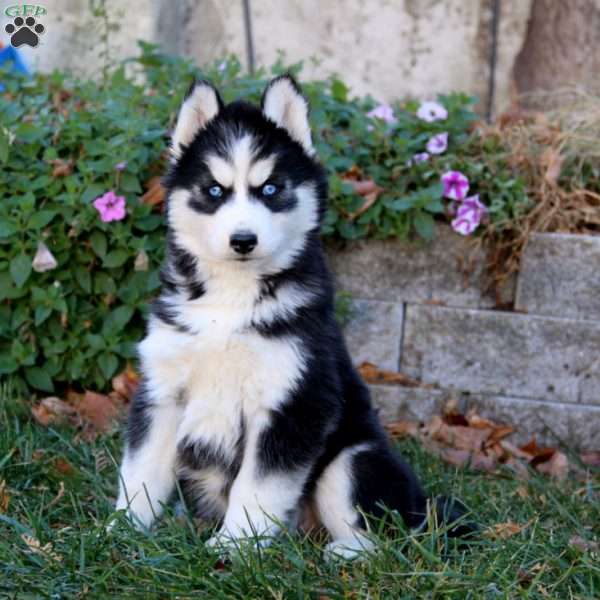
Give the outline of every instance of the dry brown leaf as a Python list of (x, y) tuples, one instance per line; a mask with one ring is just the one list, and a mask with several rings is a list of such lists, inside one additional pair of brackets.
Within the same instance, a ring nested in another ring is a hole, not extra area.
[(453, 426), (468, 426), (468, 422), (465, 417), (465, 416), (460, 413), (446, 410), (443, 415), (443, 419), (446, 424)]
[(580, 458), (582, 462), (586, 465), (593, 467), (600, 468), (600, 451), (589, 451), (581, 453)]
[(476, 470), (480, 470), (488, 472), (492, 472), (497, 468), (498, 464), (497, 457), (492, 454), (488, 454), (483, 452), (476, 452), (472, 454), (470, 466)]
[(563, 453), (556, 450), (549, 460), (539, 463), (535, 467), (538, 471), (558, 479), (564, 479), (567, 475), (569, 471), (569, 462), (567, 456)]
[(557, 451), (552, 448), (545, 448), (530, 459), (530, 464), (532, 467), (536, 467), (545, 463), (549, 461), (553, 458)]
[(551, 184), (556, 184), (560, 175), (564, 158), (556, 148), (550, 147), (545, 150), (540, 157), (540, 161), (543, 168), (545, 168), (545, 173), (544, 177), (547, 182)]
[[(566, 456), (553, 448), (538, 446), (535, 438), (520, 449), (505, 439), (515, 431), (514, 427), (495, 423), (478, 415), (472, 411), (465, 416), (458, 412), (456, 402), (448, 402), (443, 416), (435, 415), (420, 428), (416, 422), (402, 420), (386, 425), (389, 435), (393, 438), (408, 436), (416, 437), (427, 451), (456, 466), (468, 466), (473, 469), (493, 472), (501, 463), (513, 471), (518, 478), (527, 479), (530, 473), (526, 463), (544, 474), (561, 479), (567, 475), (570, 467)], [(380, 370), (370, 363), (363, 363), (359, 369), (366, 380), (375, 383), (380, 383), (384, 380)]]
[(347, 217), (351, 221), (356, 219), (370, 208), (377, 200), (379, 196), (384, 190), (381, 186), (377, 185), (375, 181), (371, 179), (362, 179), (357, 172), (350, 170), (342, 177), (342, 181), (351, 185), (354, 191), (359, 195), (363, 196), (365, 200), (359, 208), (353, 212), (348, 214)]
[(45, 450), (43, 449), (36, 449), (36, 450), (32, 452), (32, 460), (33, 462), (37, 462), (44, 458), (45, 454)]
[(130, 402), (136, 390), (139, 383), (139, 375), (129, 364), (125, 370), (113, 378), (112, 381), (113, 390), (116, 392), (126, 400)]
[(556, 452), (555, 448), (538, 446), (535, 436), (532, 440), (519, 449), (530, 456), (532, 466), (545, 462), (551, 459)]
[(45, 398), (31, 409), (35, 420), (42, 426), (46, 426), (54, 424), (69, 424), (82, 428), (81, 436), (87, 441), (91, 441), (99, 434), (110, 430), (120, 415), (125, 399), (116, 392), (112, 392), (108, 395), (100, 394), (89, 391), (82, 394), (70, 390), (67, 394), (67, 401), (54, 397)]
[(53, 168), (52, 173), (52, 177), (56, 178), (59, 177), (64, 177), (70, 175), (73, 171), (74, 161), (71, 159), (66, 160), (60, 159), (55, 159), (49, 161)]
[(521, 459), (529, 461), (531, 459), (531, 455), (524, 451), (507, 440), (503, 440), (499, 442), (499, 446), (505, 451), (506, 455), (512, 457)]
[(517, 572), (517, 577), (519, 584), (523, 587), (528, 588), (536, 575), (525, 570), (526, 569), (519, 568)]
[(53, 464), (54, 469), (63, 475), (67, 475), (68, 476), (73, 474), (75, 470), (71, 463), (62, 457), (57, 457), (59, 458), (54, 459)]
[(342, 181), (351, 185), (354, 191), (358, 194), (362, 196), (367, 196), (373, 193), (382, 191), (381, 187), (377, 185), (375, 181), (371, 179), (362, 179), (342, 178)]
[(458, 467), (469, 467), (476, 470), (481, 470), (489, 472), (494, 470), (497, 466), (496, 458), (492, 455), (485, 454), (485, 453), (445, 446), (444, 444), (430, 438), (422, 438), (421, 441), (426, 449), (446, 462)]
[(7, 513), (10, 502), (10, 495), (5, 480), (0, 480), (0, 513)]
[(409, 436), (412, 437), (417, 437), (419, 433), (419, 425), (416, 421), (401, 420), (385, 424), (389, 434), (393, 439), (397, 439)]
[(500, 115), (497, 120), (499, 128), (503, 129), (527, 123), (531, 123), (545, 121), (548, 119), (544, 113), (525, 109), (519, 106), (515, 106)]
[(488, 428), (493, 429), (499, 426), (497, 424), (487, 419), (482, 417), (471, 410), (467, 414), (465, 418), (467, 424), (471, 427), (483, 429)]
[(341, 175), (341, 180), (358, 180), (363, 179), (363, 172), (358, 165), (354, 165), (349, 168), (346, 172)]
[(521, 568), (518, 569), (517, 574), (519, 584), (523, 587), (528, 588), (537, 575), (545, 569), (545, 565), (542, 563), (537, 563), (528, 570)]
[(32, 407), (31, 411), (34, 418), (41, 426), (48, 426), (54, 424), (63, 424), (68, 422), (72, 422), (73, 418), (76, 418), (76, 410), (68, 403), (56, 397), (48, 397), (41, 400), (40, 403)]
[(539, 450), (536, 439), (534, 436), (527, 444), (523, 445), (519, 448), (521, 451), (531, 456), (535, 456)]
[(594, 541), (584, 539), (580, 536), (576, 535), (571, 537), (569, 541), (569, 545), (572, 546), (581, 552), (592, 551), (598, 551), (599, 547), (598, 543)]
[(411, 378), (400, 373), (388, 371), (380, 369), (375, 365), (369, 362), (364, 362), (358, 366), (358, 370), (363, 379), (368, 383), (373, 383), (395, 384), (407, 387), (430, 387), (417, 380)]
[(367, 211), (377, 200), (380, 194), (380, 191), (374, 191), (364, 196), (365, 200), (363, 204), (355, 211), (347, 215), (348, 220), (353, 221)]
[(45, 508), (46, 510), (50, 508), (56, 504), (61, 500), (65, 493), (65, 489), (64, 482), (60, 481), (59, 485), (59, 489), (56, 496), (47, 504)]
[(522, 499), (526, 499), (529, 498), (529, 493), (528, 489), (524, 485), (520, 485), (516, 490), (517, 495)]
[(146, 193), (141, 196), (140, 201), (151, 206), (159, 205), (163, 205), (166, 195), (166, 191), (161, 182), (161, 177), (157, 176), (154, 176), (147, 181), (145, 186), (147, 190)]
[(464, 450), (453, 448), (443, 448), (440, 453), (440, 457), (446, 462), (455, 466), (459, 466), (460, 467), (468, 465), (471, 461), (471, 452)]
[(459, 425), (455, 426), (450, 426), (445, 423), (443, 419), (438, 416), (434, 416), (424, 428), (424, 432), (432, 437), (431, 438), (448, 446), (459, 450), (478, 451), (483, 450), (485, 442), (491, 434), (491, 430), (485, 429), (477, 429)]
[(498, 444), (502, 440), (510, 435), (515, 432), (515, 428), (511, 426), (497, 426), (492, 430), (490, 435), (486, 443), (487, 447), (491, 447)]
[(527, 527), (527, 524), (521, 525), (511, 521), (497, 524), (487, 529), (483, 535), (497, 539), (507, 539), (519, 533)]
[(21, 538), (31, 552), (51, 559), (57, 562), (61, 562), (62, 558), (60, 555), (53, 551), (53, 545), (49, 542), (43, 546), (41, 544), (38, 539), (28, 535), (22, 533)]
[(359, 217), (371, 207), (377, 200), (379, 196), (384, 190), (371, 179), (365, 180), (358, 180), (351, 178), (342, 178), (343, 181), (350, 184), (356, 193), (364, 197), (364, 202), (358, 209), (353, 212), (348, 214), (347, 218), (352, 221)]
[(86, 391), (82, 400), (77, 406), (77, 410), (84, 420), (97, 432), (107, 432), (112, 428), (120, 413), (122, 405), (118, 400), (108, 395), (100, 394), (90, 391)]
[(486, 443), (485, 453), (493, 456), (496, 461), (500, 463), (504, 463), (511, 458), (506, 452), (500, 443), (496, 443), (490, 444), (490, 442)]

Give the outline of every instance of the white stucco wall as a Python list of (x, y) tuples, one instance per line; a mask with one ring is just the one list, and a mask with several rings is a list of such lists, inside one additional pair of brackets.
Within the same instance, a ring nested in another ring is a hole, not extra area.
[[(339, 73), (357, 94), (371, 93), (376, 99), (389, 100), (410, 95), (426, 98), (436, 93), (459, 89), (478, 94), (484, 100), (488, 90), (491, 2), (484, 0), (250, 0), (256, 61), (257, 65), (271, 65), (282, 50), (289, 61), (305, 61), (305, 77)], [(110, 21), (119, 28), (110, 34), (110, 55), (116, 59), (136, 54), (136, 39), (158, 42), (169, 52), (188, 55), (201, 64), (234, 52), (245, 62), (246, 58), (242, 0), (137, 0), (131, 4), (107, 0)], [(88, 0), (47, 0), (43, 4), (49, 11), (42, 21), (46, 28), (39, 48), (22, 50), (32, 67), (45, 70), (63, 66), (81, 73), (97, 73), (102, 63), (102, 19), (92, 16)], [(522, 46), (532, 0), (503, 0), (497, 75), (497, 107), (506, 106), (510, 92), (514, 59)], [(9, 43), (3, 27), (10, 20), (2, 14), (1, 40)]]

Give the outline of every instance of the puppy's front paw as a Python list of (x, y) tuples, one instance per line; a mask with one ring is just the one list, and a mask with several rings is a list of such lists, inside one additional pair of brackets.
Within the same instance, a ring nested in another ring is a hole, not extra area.
[(324, 557), (326, 561), (343, 560), (365, 560), (375, 547), (372, 541), (361, 535), (362, 536), (343, 539), (338, 539), (327, 544), (324, 550)]
[(272, 543), (272, 539), (267, 537), (247, 536), (243, 533), (234, 535), (226, 531), (220, 531), (207, 540), (206, 547), (218, 551), (221, 556), (231, 554), (247, 548), (253, 550), (267, 547)]
[(153, 522), (152, 518), (145, 515), (133, 512), (130, 508), (116, 508), (119, 515), (118, 517), (113, 517), (105, 528), (106, 534), (112, 534), (120, 523), (123, 525), (127, 522), (139, 532), (149, 534)]
[(222, 532), (218, 532), (212, 536), (206, 541), (205, 545), (210, 549), (215, 549), (221, 552), (227, 552), (236, 547), (236, 540), (230, 536)]

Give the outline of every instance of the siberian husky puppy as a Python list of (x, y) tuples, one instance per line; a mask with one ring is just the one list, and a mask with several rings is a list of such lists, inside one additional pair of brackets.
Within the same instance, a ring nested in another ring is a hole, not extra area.
[[(329, 554), (351, 558), (371, 547), (363, 514), (381, 516), (386, 509), (397, 510), (411, 529), (424, 524), (428, 500), (412, 471), (391, 448), (370, 402), (369, 392), (352, 364), (333, 311), (333, 284), (324, 259), (319, 230), (326, 208), (327, 192), (326, 173), (315, 158), (308, 118), (308, 104), (292, 77), (280, 76), (267, 85), (260, 108), (240, 101), (225, 105), (214, 87), (204, 80), (194, 84), (182, 105), (172, 139), (172, 162), (166, 178), (168, 231), (166, 263), (162, 273), (162, 292), (153, 305), (146, 338), (139, 345), (142, 379), (131, 408), (117, 507), (145, 528), (158, 516), (179, 482), (191, 508), (200, 516), (221, 524), (210, 545), (231, 543), (248, 536), (273, 536), (282, 526), (294, 524), (301, 509), (310, 504), (331, 536)], [(456, 519), (461, 513), (455, 508), (449, 518)]]

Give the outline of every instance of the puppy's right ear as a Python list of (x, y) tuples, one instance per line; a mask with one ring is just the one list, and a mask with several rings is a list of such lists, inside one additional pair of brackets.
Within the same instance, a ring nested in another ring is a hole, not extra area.
[(190, 144), (198, 132), (206, 126), (223, 108), (223, 103), (216, 89), (208, 81), (202, 80), (194, 82), (190, 88), (180, 109), (175, 128), (172, 136), (171, 151), (172, 156), (176, 159), (180, 157), (184, 147)]

